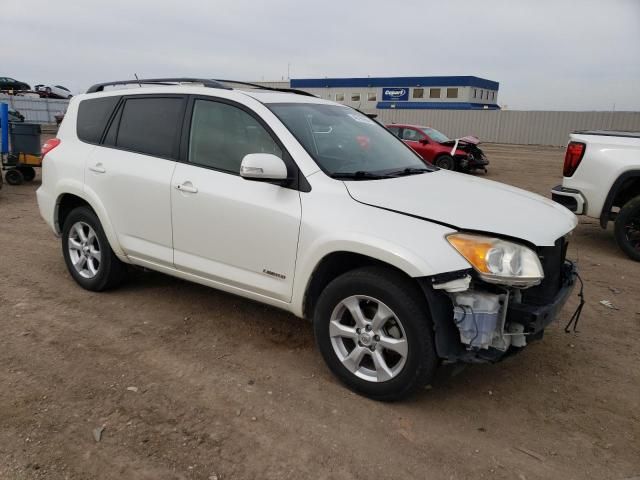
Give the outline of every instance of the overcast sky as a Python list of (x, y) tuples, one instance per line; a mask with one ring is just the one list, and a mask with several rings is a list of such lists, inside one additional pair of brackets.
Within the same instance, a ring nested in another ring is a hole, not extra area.
[(134, 77), (177, 76), (219, 77), (247, 80), (273, 80), (286, 78), (289, 63), (291, 78), (426, 75), (474, 75), (500, 82), (499, 103), (511, 109), (609, 110), (640, 110), (640, 0), (505, 0), (393, 1), (365, 0), (309, 2), (288, 0), (252, 1), (142, 0), (36, 0), (22, 1), (0, 0), (0, 76), (9, 76), (30, 83), (62, 84), (77, 94), (96, 82)]

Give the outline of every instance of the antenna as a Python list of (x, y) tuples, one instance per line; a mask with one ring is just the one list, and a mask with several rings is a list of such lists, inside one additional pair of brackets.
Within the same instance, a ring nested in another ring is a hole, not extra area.
[(137, 81), (138, 81), (139, 87), (142, 87), (142, 84), (141, 84), (139, 79), (136, 72), (135, 74), (134, 72), (134, 76)]

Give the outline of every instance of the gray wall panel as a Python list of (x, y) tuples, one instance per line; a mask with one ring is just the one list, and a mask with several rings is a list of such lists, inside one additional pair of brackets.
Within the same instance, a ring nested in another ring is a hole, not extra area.
[(379, 120), (384, 123), (405, 123), (431, 126), (452, 137), (459, 137), (470, 134), (478, 136), (482, 141), (500, 143), (554, 145), (561, 146), (566, 144), (570, 132), (577, 130), (597, 129), (614, 130), (640, 131), (640, 112), (575, 112), (553, 111), (514, 111), (510, 110), (494, 111), (430, 110), (389, 110), (377, 110)]
[(55, 99), (37, 98), (0, 94), (0, 103), (7, 103), (10, 109), (18, 111), (25, 116), (25, 121), (35, 123), (55, 123), (54, 115), (66, 112), (69, 100)]

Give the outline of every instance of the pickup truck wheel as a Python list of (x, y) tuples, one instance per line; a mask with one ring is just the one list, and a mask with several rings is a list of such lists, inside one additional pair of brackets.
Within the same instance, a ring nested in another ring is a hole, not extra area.
[(624, 205), (618, 214), (615, 223), (615, 234), (616, 240), (619, 246), (627, 256), (636, 261), (640, 261), (640, 196), (637, 196)]
[(401, 274), (390, 269), (375, 267), (368, 267), (347, 272), (330, 283), (319, 297), (314, 316), (314, 326), (316, 341), (323, 357), (330, 369), (343, 383), (356, 392), (376, 400), (391, 401), (403, 398), (430, 382), (434, 375), (438, 362), (433, 339), (433, 329), (426, 300), (419, 288)]
[(70, 273), (76, 282), (83, 288), (93, 291), (103, 291), (115, 287), (124, 279), (126, 272), (126, 267), (115, 255), (111, 249), (99, 220), (93, 211), (86, 207), (78, 207), (70, 212), (64, 223), (62, 234), (62, 245), (65, 262)]
[(440, 155), (435, 161), (435, 165), (440, 168), (447, 170), (455, 170), (455, 162), (454, 158), (449, 155)]

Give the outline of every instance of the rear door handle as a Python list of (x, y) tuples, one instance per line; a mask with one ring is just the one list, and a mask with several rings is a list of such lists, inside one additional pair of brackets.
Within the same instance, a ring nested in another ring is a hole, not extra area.
[(175, 185), (176, 189), (182, 192), (188, 193), (192, 193), (194, 194), (198, 192), (198, 189), (189, 181), (183, 182), (185, 183)]
[(89, 167), (89, 170), (96, 173), (106, 173), (106, 169), (103, 167), (101, 163), (97, 163), (96, 165), (92, 166)]

